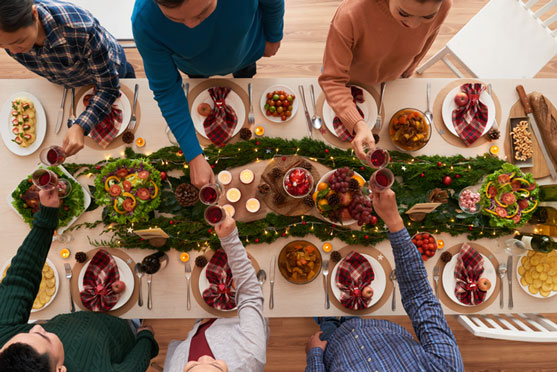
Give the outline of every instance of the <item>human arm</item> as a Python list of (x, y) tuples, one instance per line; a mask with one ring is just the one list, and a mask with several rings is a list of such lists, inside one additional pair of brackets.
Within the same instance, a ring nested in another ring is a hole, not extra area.
[(306, 347), (306, 367), (305, 372), (325, 372), (326, 370), (324, 363), (324, 351), (328, 342), (320, 340), (320, 334), (323, 333), (319, 331), (312, 335), (308, 340)]
[(276, 43), (282, 40), (283, 36), (284, 20), (283, 22), (285, 8), (285, 4), (284, 0), (259, 0), (259, 4), (262, 14), (262, 20), (266, 41), (270, 43)]
[(122, 362), (117, 364), (112, 365), (112, 372), (130, 372), (145, 371), (149, 368), (150, 360), (159, 354), (159, 348), (152, 332), (147, 329), (142, 329), (140, 328), (137, 333), (135, 347), (127, 354)]
[(390, 189), (379, 193), (373, 193), (373, 206), (378, 215), (382, 218), (389, 230), (388, 236), (392, 246), (395, 259), (397, 280), (399, 285), (403, 305), (412, 322), (414, 330), (419, 341), (427, 355), (431, 370), (436, 371), (464, 371), (461, 355), (455, 339), (446, 321), (441, 305), (434, 295), (428, 280), (427, 273), (422, 258), (413, 244), (400, 216), (398, 210), (394, 192)]
[(14, 326), (27, 323), (30, 313), (42, 279), (42, 271), (52, 240), (53, 234), (58, 224), (58, 208), (59, 204), (57, 191), (40, 191), (41, 204), (39, 212), (35, 214), (32, 228), (12, 260), (6, 275), (0, 285), (0, 326)]

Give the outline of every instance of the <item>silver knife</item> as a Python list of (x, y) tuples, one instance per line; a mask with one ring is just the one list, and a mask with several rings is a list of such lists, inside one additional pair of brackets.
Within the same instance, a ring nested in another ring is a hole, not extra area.
[(533, 111), (523, 86), (519, 84), (516, 88), (519, 95), (521, 103), (528, 118), (534, 134), (537, 140), (545, 161), (550, 172), (552, 178), (557, 180), (557, 171), (550, 155), (548, 152), (541, 133), (538, 126), (537, 122), (533, 114)]
[(305, 97), (304, 89), (302, 85), (299, 85), (299, 89), (303, 105), (306, 119), (308, 126), (309, 134), (311, 138), (312, 136), (312, 123), (311, 118), (309, 114), (306, 102)]
[(63, 92), (62, 101), (59, 110), (56, 124), (55, 131), (56, 135), (60, 131), (62, 124), (64, 114), (64, 110), (66, 98), (68, 90), (69, 89), (65, 86)]
[(508, 308), (511, 309), (513, 308), (512, 284), (513, 270), (513, 256), (509, 256), (507, 262), (508, 292)]
[(270, 276), (270, 293), (269, 308), (272, 309), (274, 308), (274, 285), (275, 281), (276, 263), (276, 256), (273, 256), (272, 261), (271, 259)]

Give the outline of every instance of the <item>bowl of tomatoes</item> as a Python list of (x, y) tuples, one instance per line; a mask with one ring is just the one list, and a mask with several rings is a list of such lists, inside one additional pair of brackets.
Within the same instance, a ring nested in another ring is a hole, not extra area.
[(296, 113), (298, 109), (298, 100), (292, 89), (286, 86), (277, 85), (271, 87), (264, 91), (263, 95), (261, 97), (261, 108), (262, 112), (267, 119), (273, 122), (278, 123), (289, 121)]
[(429, 258), (433, 257), (438, 249), (437, 239), (432, 234), (425, 232), (417, 232), (412, 238), (412, 243), (415, 245), (422, 257), (423, 261), (427, 261)]

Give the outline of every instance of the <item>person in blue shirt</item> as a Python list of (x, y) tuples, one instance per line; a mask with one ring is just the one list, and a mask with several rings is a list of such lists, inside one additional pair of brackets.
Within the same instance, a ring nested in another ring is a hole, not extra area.
[(136, 0), (132, 16), (132, 25), (135, 42), (142, 57), (150, 87), (165, 119), (177, 140), (189, 165), (191, 182), (198, 187), (214, 182), (214, 175), (202, 152), (189, 111), (187, 99), (182, 88), (182, 79), (180, 71), (191, 77), (208, 77), (214, 75), (224, 75), (232, 73), (236, 78), (251, 78), (256, 72), (256, 61), (264, 56), (270, 57), (276, 54), (283, 36), (284, 0)]
[(338, 320), (326, 318), (320, 320), (321, 331), (311, 336), (306, 347), (307, 357), (306, 372), (365, 372), (369, 371), (456, 372), (464, 371), (461, 355), (455, 339), (446, 321), (441, 305), (433, 293), (428, 281), (427, 274), (422, 258), (413, 244), (398, 211), (395, 194), (391, 189), (378, 193), (373, 193), (372, 201), (374, 209), (387, 226), (395, 260), (396, 274), (400, 289), (403, 305), (412, 322), (418, 341), (405, 329), (399, 325), (389, 321), (377, 319), (364, 319), (353, 317)]

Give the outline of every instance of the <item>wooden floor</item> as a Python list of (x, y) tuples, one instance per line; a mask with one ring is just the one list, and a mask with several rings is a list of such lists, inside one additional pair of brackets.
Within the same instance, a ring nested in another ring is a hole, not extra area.
[[(258, 77), (276, 77), (317, 76), (320, 71), (325, 40), (330, 20), (340, 0), (286, 0), (285, 36), (277, 56), (258, 62)], [(532, 344), (475, 338), (451, 317), (449, 323), (454, 332), (461, 350), (467, 371), (544, 372), (557, 371), (557, 344)], [(268, 346), (266, 372), (292, 372), (303, 371), (305, 366), (305, 355), (304, 348), (308, 337), (316, 331), (317, 327), (311, 318), (293, 318), (289, 319), (270, 319), (271, 334)], [(440, 34), (426, 58), (438, 51), (487, 1), (481, 0), (453, 0), (454, 4), (447, 20), (441, 29)], [(163, 365), (168, 342), (173, 339), (184, 339), (194, 322), (190, 320), (153, 320), (149, 321), (154, 327), (161, 349), (160, 355), (154, 360), (157, 364)], [(3, 50), (0, 54), (0, 78), (28, 78), (36, 76), (9, 58)], [(441, 61), (428, 70), (423, 77), (455, 77), (452, 73)], [(145, 77), (141, 59), (136, 49), (127, 49), (126, 53), (130, 62), (134, 65), (138, 77)], [(536, 76), (542, 78), (557, 78), (557, 58), (555, 58)], [(393, 317), (389, 318), (411, 330), (411, 325), (408, 317)], [(557, 322), (557, 315), (551, 318)], [(152, 367), (148, 372), (156, 372)]]

